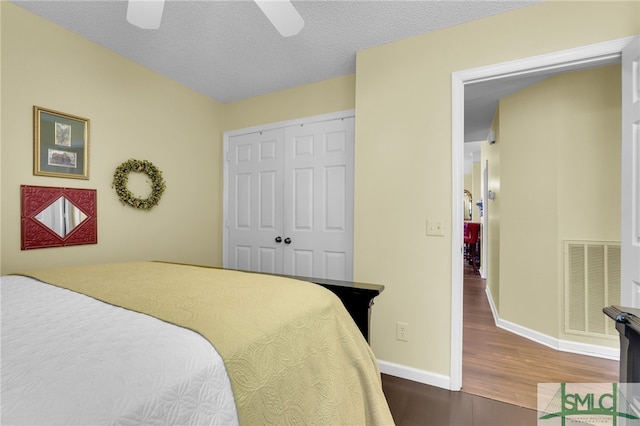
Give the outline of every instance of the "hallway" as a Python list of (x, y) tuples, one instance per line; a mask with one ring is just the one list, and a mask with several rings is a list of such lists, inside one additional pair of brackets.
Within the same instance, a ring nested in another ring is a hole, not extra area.
[(573, 383), (618, 382), (619, 361), (610, 360), (558, 351), (496, 327), (485, 291), (485, 280), (474, 274), (471, 266), (465, 264), (464, 279), (463, 382), (461, 391), (524, 407), (537, 409), (537, 383)]

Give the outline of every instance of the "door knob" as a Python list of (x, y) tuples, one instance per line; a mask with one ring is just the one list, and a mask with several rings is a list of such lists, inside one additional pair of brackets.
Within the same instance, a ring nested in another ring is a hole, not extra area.
[(281, 243), (282, 241), (282, 240), (281, 236), (279, 236), (275, 238), (275, 242), (277, 243)]
[(284, 242), (286, 243), (284, 244), (290, 244), (292, 242), (290, 238), (286, 237), (288, 238), (285, 238)]

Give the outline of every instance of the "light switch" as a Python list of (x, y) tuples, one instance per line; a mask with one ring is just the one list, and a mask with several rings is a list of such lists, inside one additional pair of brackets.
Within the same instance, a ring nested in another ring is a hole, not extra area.
[(427, 224), (426, 233), (427, 236), (444, 236), (444, 231), (443, 222), (439, 221), (427, 220)]

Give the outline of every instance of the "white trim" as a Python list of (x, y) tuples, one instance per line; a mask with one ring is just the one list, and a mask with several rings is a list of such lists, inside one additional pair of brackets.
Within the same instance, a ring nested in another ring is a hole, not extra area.
[(421, 383), (445, 389), (450, 389), (450, 382), (449, 377), (439, 374), (402, 365), (380, 360), (378, 362), (380, 372), (386, 374)]
[(222, 222), (223, 230), (223, 267), (228, 268), (228, 254), (227, 250), (228, 234), (228, 184), (229, 150), (229, 138), (233, 136), (241, 135), (287, 127), (340, 119), (350, 118), (355, 117), (355, 109), (350, 109), (329, 113), (277, 122), (223, 132), (223, 218)]
[(485, 291), (487, 298), (488, 302), (490, 306), (491, 311), (494, 321), (497, 325), (499, 318), (498, 312), (496, 307), (489, 287), (487, 286), (485, 287)]
[(583, 343), (559, 339), (506, 320), (499, 318), (495, 306), (491, 293), (488, 286), (485, 291), (490, 305), (494, 321), (497, 327), (553, 349), (565, 352), (614, 360), (619, 361), (619, 349), (603, 346)]
[(452, 73), (452, 208), (451, 257), (452, 261), (451, 351), (450, 373), (452, 390), (461, 389), (462, 379), (462, 335), (463, 331), (462, 302), (463, 287), (461, 243), (462, 239), (462, 232), (457, 225), (462, 223), (461, 217), (462, 187), (460, 183), (464, 157), (459, 153), (463, 152), (464, 106), (464, 85), (468, 84), (521, 75), (530, 75), (553, 71), (566, 71), (577, 68), (611, 62), (615, 58), (619, 57), (623, 47), (631, 41), (633, 37), (619, 39), (536, 56)]
[(634, 36), (570, 49), (491, 65), (452, 73), (459, 78), (464, 84), (476, 83), (500, 79), (508, 77), (527, 76), (545, 73), (574, 70), (578, 68), (597, 66), (603, 63), (609, 63), (620, 58), (622, 48), (628, 44)]
[(355, 109), (349, 109), (335, 112), (300, 118), (271, 123), (233, 130), (224, 132), (224, 140), (227, 141), (229, 136), (243, 135), (256, 132), (276, 129), (280, 128), (313, 123), (333, 120), (347, 118), (355, 117)]
[(229, 157), (229, 135), (224, 132), (223, 139), (223, 216), (222, 220), (223, 246), (223, 261), (222, 265), (224, 269), (228, 267), (228, 253), (227, 249), (229, 220), (228, 217), (228, 199), (229, 195), (228, 190)]
[[(463, 144), (464, 138), (464, 82), (452, 75), (452, 121), (453, 125), (452, 130), (452, 213), (451, 240), (452, 254), (451, 269), (452, 281), (451, 332), (451, 346), (450, 389), (458, 391), (462, 388), (462, 363), (463, 341), (462, 325), (463, 307), (463, 232), (462, 197), (453, 194), (463, 194), (463, 186), (464, 150)], [(462, 102), (455, 102), (456, 99), (462, 99)]]
[(502, 319), (498, 319), (496, 326), (502, 329), (555, 350), (582, 355), (592, 356), (602, 358), (619, 361), (619, 349), (603, 346), (576, 342), (559, 339)]
[(558, 340), (558, 350), (565, 352), (597, 357), (607, 359), (618, 361), (620, 360), (620, 353), (619, 349), (576, 342), (563, 340)]

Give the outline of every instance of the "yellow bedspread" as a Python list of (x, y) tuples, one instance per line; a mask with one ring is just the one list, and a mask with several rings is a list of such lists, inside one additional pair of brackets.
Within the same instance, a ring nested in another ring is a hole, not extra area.
[(339, 299), (322, 287), (311, 283), (273, 276), (210, 268), (151, 262), (129, 262), (38, 271), (24, 274), (45, 282), (84, 294), (111, 304), (147, 314), (198, 332), (211, 342), (223, 359), (231, 381), (240, 421), (243, 425), (281, 424), (354, 425), (390, 425), (393, 421), (381, 385), (376, 359)]

